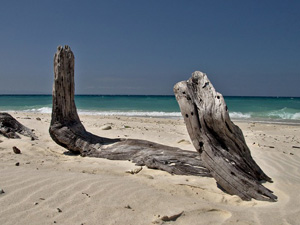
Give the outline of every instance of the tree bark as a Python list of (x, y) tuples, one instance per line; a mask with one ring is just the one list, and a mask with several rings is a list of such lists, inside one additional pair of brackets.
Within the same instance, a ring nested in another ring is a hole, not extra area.
[(37, 136), (31, 130), (20, 123), (8, 113), (0, 113), (0, 134), (8, 138), (15, 139), (21, 138), (20, 137), (17, 133), (21, 134), (25, 136), (31, 137), (32, 141), (33, 140), (37, 139)]
[(51, 124), (49, 130), (50, 135), (55, 142), (73, 152), (79, 153), (83, 156), (105, 158), (113, 160), (129, 160), (140, 166), (146, 166), (150, 168), (163, 170), (173, 174), (207, 176), (211, 176), (209, 170), (205, 168), (198, 152), (185, 151), (180, 149), (142, 140), (130, 139), (112, 139), (96, 136), (86, 131), (78, 116), (74, 100), (74, 56), (71, 50), (68, 46), (63, 47), (59, 46), (54, 57), (54, 75), (53, 98), (53, 104)]
[(250, 151), (246, 143), (241, 129), (232, 122), (229, 117), (228, 110), (223, 97), (220, 93), (216, 92), (213, 86), (204, 73), (196, 71), (188, 81), (184, 81), (177, 83), (174, 87), (174, 92), (177, 100), (189, 134), (195, 148), (200, 154), (204, 164), (211, 172), (219, 185), (228, 193), (240, 196), (244, 200), (250, 200), (253, 198), (260, 200), (274, 201), (278, 198), (269, 190), (262, 185), (260, 181), (267, 181), (271, 182), (271, 178), (265, 174), (252, 158)]

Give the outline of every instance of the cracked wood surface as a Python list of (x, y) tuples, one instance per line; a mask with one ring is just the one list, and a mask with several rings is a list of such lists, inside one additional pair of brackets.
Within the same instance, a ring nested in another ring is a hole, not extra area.
[(220, 93), (216, 92), (213, 86), (205, 74), (199, 71), (195, 71), (189, 80), (177, 83), (174, 87), (174, 92), (177, 100), (189, 134), (193, 144), (196, 149), (200, 154), (204, 164), (211, 172), (219, 185), (228, 193), (237, 195), (244, 200), (250, 200), (253, 198), (259, 200), (274, 201), (278, 198), (272, 194), (272, 191), (264, 187), (260, 182), (265, 181), (272, 182), (271, 178), (265, 174), (252, 158), (250, 151), (246, 143), (241, 129), (233, 123), (230, 119), (227, 107), (223, 97)]
[(129, 139), (111, 139), (94, 135), (86, 131), (79, 118), (74, 100), (74, 55), (69, 46), (64, 47), (59, 46), (54, 57), (54, 73), (53, 102), (52, 117), (49, 131), (50, 135), (55, 142), (73, 152), (86, 156), (102, 158), (113, 160), (129, 160), (139, 166), (146, 166), (150, 168), (163, 170), (173, 174), (203, 176), (211, 176), (210, 171), (204, 167), (200, 155), (196, 152), (188, 151), (151, 142), (145, 140)]
[(113, 160), (129, 160), (140, 166), (163, 170), (173, 174), (205, 176), (213, 176), (224, 191), (240, 196), (244, 201), (253, 198), (260, 200), (275, 201), (277, 197), (269, 190), (262, 185), (261, 181), (272, 181), (255, 162), (252, 157), (241, 130), (230, 120), (225, 102), (222, 95), (216, 92), (205, 74), (196, 71), (188, 81), (179, 83), (173, 88), (187, 127), (188, 132), (195, 147), (198, 152), (185, 151), (178, 148), (171, 147), (143, 140), (129, 139), (111, 139), (94, 135), (86, 131), (79, 118), (74, 100), (74, 55), (68, 46), (63, 47), (59, 46), (54, 58), (54, 75), (52, 119), (49, 130), (50, 135), (55, 142), (73, 152), (79, 153), (83, 156), (105, 158)]

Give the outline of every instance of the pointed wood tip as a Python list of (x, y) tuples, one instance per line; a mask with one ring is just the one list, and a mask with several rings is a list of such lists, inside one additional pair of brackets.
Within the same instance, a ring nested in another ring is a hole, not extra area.
[(71, 51), (71, 50), (70, 46), (66, 45), (64, 47), (60, 45), (57, 47), (57, 52), (67, 51)]

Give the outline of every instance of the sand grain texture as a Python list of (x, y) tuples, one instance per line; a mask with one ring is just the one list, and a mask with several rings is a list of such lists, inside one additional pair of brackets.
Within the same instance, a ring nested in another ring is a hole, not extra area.
[[(124, 224), (223, 224), (300, 224), (300, 150), (292, 146), (300, 146), (300, 126), (294, 126), (251, 123), (237, 123), (243, 132), (254, 159), (272, 179), (274, 183), (265, 183), (266, 187), (274, 191), (278, 198), (277, 203), (262, 202), (253, 200), (248, 202), (242, 201), (238, 196), (231, 196), (218, 189), (214, 179), (191, 176), (172, 176), (166, 172), (144, 168), (136, 174), (125, 173), (139, 168), (130, 162), (124, 161), (113, 161), (96, 158), (84, 158), (79, 156), (64, 154), (66, 150), (54, 143), (48, 133), (50, 114), (12, 113), (21, 123), (34, 130), (39, 139), (34, 141), (21, 135), (21, 139), (13, 140), (0, 136), (0, 188), (5, 191), (0, 197), (0, 225), (23, 224)], [(143, 139), (184, 149), (194, 151), (182, 120), (149, 118), (105, 117), (91, 116), (80, 116), (87, 130), (99, 136)], [(22, 154), (16, 154), (11, 150), (14, 145), (21, 150)], [(165, 221), (161, 218), (170, 218), (183, 212), (175, 220)], [(100, 130), (101, 126), (111, 126), (111, 130)], [(20, 166), (14, 166), (18, 161)]]

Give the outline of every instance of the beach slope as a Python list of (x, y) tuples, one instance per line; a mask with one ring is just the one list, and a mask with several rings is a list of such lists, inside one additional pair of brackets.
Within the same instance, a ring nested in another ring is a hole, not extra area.
[[(273, 178), (274, 183), (264, 183), (266, 187), (274, 191), (278, 198), (278, 202), (242, 201), (239, 197), (228, 195), (218, 188), (213, 178), (171, 175), (166, 172), (138, 167), (128, 161), (112, 161), (104, 159), (83, 157), (76, 155), (71, 155), (63, 148), (54, 143), (50, 137), (48, 131), (50, 120), (50, 114), (19, 113), (10, 113), (27, 127), (34, 129), (38, 139), (32, 141), (29, 137), (21, 136), (21, 139), (10, 139), (0, 136), (0, 188), (5, 192), (0, 195), (0, 224), (109, 224), (261, 224), (300, 224), (300, 192), (300, 126), (295, 126), (253, 123), (237, 123), (243, 132), (254, 159), (269, 176)], [(182, 119), (169, 119), (130, 117), (81, 116), (81, 120), (88, 131), (100, 136), (112, 138), (133, 138), (147, 140), (188, 150), (195, 151), (191, 143)], [(15, 154), (12, 149), (14, 145), (23, 153)], [(112, 129), (103, 131), (101, 127), (109, 125)]]

